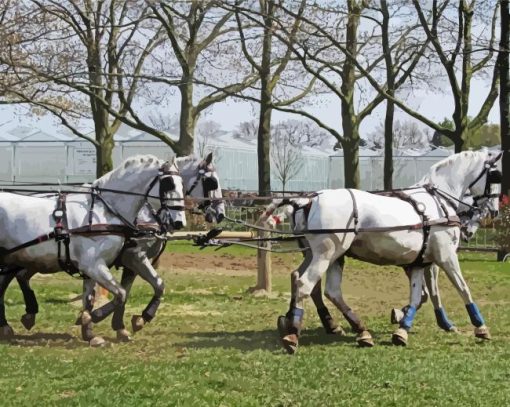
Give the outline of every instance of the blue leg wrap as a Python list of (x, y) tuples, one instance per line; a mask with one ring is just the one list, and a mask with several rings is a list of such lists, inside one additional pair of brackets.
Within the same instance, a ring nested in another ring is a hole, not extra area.
[(294, 307), (292, 311), (293, 318), (293, 322), (299, 324), (300, 324), (303, 318), (304, 313), (304, 309)]
[(450, 331), (453, 327), (454, 326), (449, 320), (444, 309), (441, 307), (442, 308), (435, 309), (435, 313), (437, 324), (440, 328), (446, 331)]
[(474, 303), (470, 303), (466, 305), (466, 308), (470, 317), (470, 319), (472, 323), (475, 327), (479, 327), (485, 324), (484, 318), (482, 316), (476, 304)]
[(405, 329), (407, 331), (411, 329), (416, 312), (416, 308), (413, 306), (409, 305), (406, 312), (404, 317), (400, 322), (400, 327)]

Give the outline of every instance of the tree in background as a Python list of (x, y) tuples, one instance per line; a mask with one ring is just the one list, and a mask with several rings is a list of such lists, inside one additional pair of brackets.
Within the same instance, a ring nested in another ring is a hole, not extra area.
[(500, 85), (501, 92), (500, 101), (500, 130), (501, 146), (503, 151), (502, 164), (503, 173), (502, 186), (502, 190), (505, 195), (510, 196), (510, 110), (509, 106), (510, 102), (509, 52), (510, 48), (510, 27), (509, 4), (509, 0), (501, 0), (501, 31), (500, 46), (498, 58), (499, 71), (501, 76)]
[(271, 146), (271, 155), (273, 172), (282, 185), (282, 190), (285, 194), (287, 183), (291, 180), (298, 174), (301, 167), (303, 158), (302, 151), (303, 144), (300, 141), (302, 134), (298, 130), (300, 126), (288, 126), (285, 122), (281, 122), (272, 129)]
[[(97, 148), (96, 175), (100, 176), (113, 169), (112, 154), (114, 146), (114, 136), (124, 118), (132, 112), (132, 104), (140, 84), (138, 77), (147, 57), (161, 41), (159, 29), (155, 29), (146, 18), (147, 8), (142, 1), (101, 0), (93, 3), (70, 0), (43, 2), (36, 0), (26, 0), (13, 5), (12, 14), (18, 17), (5, 22), (1, 29), (9, 32), (15, 40), (9, 42), (0, 55), (0, 63), (21, 81), (19, 85), (10, 88), (10, 98), (20, 103), (28, 103), (38, 111), (51, 113), (76, 135), (92, 143)], [(95, 136), (89, 137), (79, 129), (85, 120), (93, 121)], [(144, 36), (138, 35), (141, 31), (146, 32)]]

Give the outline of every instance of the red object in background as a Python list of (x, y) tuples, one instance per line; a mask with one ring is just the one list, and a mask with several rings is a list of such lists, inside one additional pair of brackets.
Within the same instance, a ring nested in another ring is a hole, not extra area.
[(500, 208), (502, 208), (510, 204), (510, 199), (508, 195), (502, 195), (501, 199), (500, 200)]

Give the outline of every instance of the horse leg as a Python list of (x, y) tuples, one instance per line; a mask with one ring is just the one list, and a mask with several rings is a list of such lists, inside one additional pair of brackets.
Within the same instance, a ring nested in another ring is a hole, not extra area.
[(10, 283), (13, 279), (16, 273), (11, 273), (7, 274), (0, 274), (0, 339), (4, 339), (12, 337), (14, 334), (12, 327), (8, 323), (6, 319), (4, 298), (6, 290)]
[(96, 336), (93, 332), (93, 324), (91, 316), (95, 295), (95, 281), (89, 278), (83, 279), (83, 310), (80, 317), (78, 319), (77, 324), (81, 324), (81, 329), (82, 339), (89, 342), (90, 346), (102, 346), (105, 342), (103, 338), (99, 336)]
[(313, 301), (322, 324), (327, 334), (337, 334), (344, 335), (345, 333), (342, 328), (335, 322), (330, 313), (323, 300), (322, 294), (321, 283), (320, 279), (313, 289), (310, 295)]
[(412, 267), (411, 271), (410, 286), (410, 303), (407, 307), (404, 317), (399, 323), (400, 327), (395, 332), (392, 336), (392, 341), (394, 345), (407, 346), (408, 332), (412, 326), (416, 312), (421, 303), (422, 295), (422, 288), (424, 277), (424, 267)]
[[(304, 272), (311, 262), (312, 256), (310, 250), (302, 253), (304, 258), (297, 271), (291, 272), (291, 297), (289, 305), (289, 310), (285, 316), (282, 315), (278, 317), (277, 324), (281, 339), (282, 338), (291, 332), (289, 330), (292, 323), (292, 310), (294, 309), (296, 300), (296, 284), (297, 280)], [(336, 324), (331, 315), (322, 298), (321, 284), (320, 279), (312, 291), (311, 296), (322, 324), (327, 334), (344, 334), (343, 329)], [(298, 243), (301, 248), (305, 247), (303, 239), (299, 239)]]
[(433, 264), (425, 269), (425, 281), (427, 285), (430, 296), (434, 309), (437, 325), (442, 329), (448, 332), (456, 332), (457, 330), (455, 326), (450, 322), (442, 305), (438, 284), (439, 273), (439, 269), (437, 265)]
[(365, 325), (346, 303), (343, 298), (341, 290), (341, 286), (343, 273), (344, 259), (343, 256), (330, 265), (327, 271), (325, 295), (340, 311), (353, 329), (357, 334), (357, 342), (360, 347), (372, 347), (374, 344), (372, 336), (368, 331)]
[(136, 265), (136, 271), (138, 275), (150, 284), (154, 290), (154, 294), (150, 301), (143, 311), (141, 315), (134, 315), (131, 320), (133, 332), (136, 332), (142, 329), (146, 323), (150, 322), (155, 316), (160, 304), (162, 296), (163, 296), (165, 287), (162, 279), (153, 267), (149, 259), (145, 255), (141, 260), (131, 265), (132, 267)]
[(16, 276), (17, 281), (22, 292), (25, 304), (25, 314), (21, 318), (21, 322), (26, 329), (29, 330), (35, 325), (36, 315), (39, 311), (38, 304), (34, 291), (30, 288), (30, 280), (36, 273), (36, 271), (30, 271), (26, 269), (17, 273)]
[(312, 259), (309, 265), (303, 273), (297, 280), (294, 288), (295, 292), (295, 304), (291, 312), (292, 322), (290, 334), (285, 335), (282, 339), (283, 346), (289, 354), (295, 353), (298, 346), (298, 338), (300, 334), (304, 312), (303, 303), (305, 298), (309, 297), (315, 286), (329, 267), (332, 258), (336, 258), (343, 253), (336, 254), (336, 246), (332, 238), (319, 237), (312, 243), (316, 245), (315, 250), (312, 249)]
[[(399, 324), (404, 317), (407, 311), (407, 305), (400, 309), (396, 308), (392, 308), (390, 316), (390, 320), (392, 324)], [(420, 309), (423, 304), (427, 302), (430, 296), (429, 291), (429, 287), (426, 283), (426, 279), (428, 267), (425, 269), (424, 282), (425, 284), (422, 284), (422, 291), (420, 303), (417, 308), (417, 310)], [(410, 284), (411, 278), (411, 267), (403, 267)]]
[(491, 335), (483, 317), (472, 297), (468, 286), (462, 274), (456, 253), (454, 253), (446, 259), (441, 259), (438, 264), (446, 273), (449, 279), (458, 291), (464, 302), (471, 321), (475, 328), (474, 331), (476, 337), (487, 340), (491, 339)]
[[(122, 342), (127, 342), (131, 340), (130, 334), (126, 329), (123, 321), (125, 310), (125, 303), (120, 306), (115, 307), (113, 314), (112, 321), (112, 329), (116, 331), (117, 339)], [(130, 269), (124, 266), (121, 279), (121, 285), (126, 291), (126, 296), (128, 296), (132, 287), (134, 281), (136, 277), (136, 273)]]

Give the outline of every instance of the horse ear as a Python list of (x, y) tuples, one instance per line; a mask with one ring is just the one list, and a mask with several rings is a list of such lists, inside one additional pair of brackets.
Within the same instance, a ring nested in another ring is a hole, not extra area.
[(170, 165), (172, 166), (175, 165), (176, 161), (176, 156), (173, 156), (170, 161)]
[(205, 161), (207, 165), (211, 164), (213, 157), (213, 153), (211, 152), (206, 156)]

